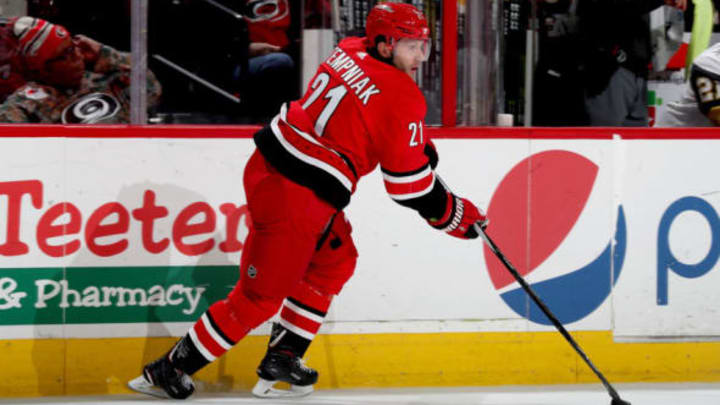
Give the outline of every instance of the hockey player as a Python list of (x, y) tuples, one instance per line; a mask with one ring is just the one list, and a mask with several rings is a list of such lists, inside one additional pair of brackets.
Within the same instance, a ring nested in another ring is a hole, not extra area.
[[(20, 58), (24, 66), (23, 73), (28, 82), (14, 91), (0, 107), (0, 123), (61, 123), (66, 124), (129, 123), (130, 107), (130, 54), (121, 52), (81, 35), (74, 37), (63, 27), (38, 18), (28, 17), (18, 17), (9, 21), (11, 32), (17, 39)], [(157, 104), (161, 90), (160, 84), (148, 69), (147, 80), (148, 107)]]
[[(282, 107), (270, 125), (255, 134), (256, 150), (244, 170), (244, 186), (253, 223), (241, 259), (239, 281), (227, 298), (213, 304), (167, 354), (145, 366), (142, 375), (128, 384), (139, 392), (184, 399), (195, 391), (190, 375), (227, 351), (250, 331), (274, 315), (280, 309), (280, 321), (273, 326), (266, 354), (257, 370), (259, 380), (252, 393), (261, 397), (308, 394), (319, 377), (316, 371), (304, 365), (302, 358), (322, 323), (332, 300), (353, 273), (357, 255), (351, 236), (351, 228), (342, 211), (349, 202), (359, 178), (381, 166), (386, 189), (393, 201), (417, 211), (433, 227), (463, 239), (478, 237), (474, 224), (485, 225), (486, 217), (471, 202), (452, 193), (436, 175), (434, 169), (438, 159), (435, 149), (423, 132), (423, 121), (426, 111), (425, 98), (411, 77), (429, 53), (428, 27), (424, 15), (410, 4), (380, 3), (368, 14), (365, 38), (345, 38), (318, 70), (303, 98)], [(275, 390), (272, 385), (279, 381), (291, 383), (291, 391)]]
[(720, 126), (720, 42), (707, 49), (694, 59), (691, 69), (689, 79), (680, 100), (668, 104), (665, 113), (658, 120), (655, 127), (705, 127)]

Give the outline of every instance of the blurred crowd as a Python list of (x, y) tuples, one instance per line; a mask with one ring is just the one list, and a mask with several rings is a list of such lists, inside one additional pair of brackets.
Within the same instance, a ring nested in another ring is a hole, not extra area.
[[(148, 3), (147, 51), (148, 55), (147, 93), (150, 121), (158, 123), (263, 123), (276, 113), (282, 102), (299, 97), (300, 15), (306, 16), (306, 26), (327, 22), (328, 0), (305, 1), (305, 11), (300, 9), (302, 2), (293, 0), (154, 0)], [(5, 104), (0, 109), (0, 122), (48, 122), (69, 123), (63, 112), (81, 105), (84, 109), (119, 111), (111, 119), (95, 115), (81, 122), (127, 122), (129, 115), (129, 91), (131, 35), (131, 0), (27, 0), (27, 16), (0, 19), (0, 62), (4, 67), (4, 73), (0, 78), (0, 98)], [(87, 94), (94, 94), (95, 100), (87, 101)], [(75, 76), (72, 84), (63, 76)]]
[[(148, 66), (146, 89), (149, 117), (152, 123), (265, 123), (277, 112), (282, 102), (301, 97), (301, 42), (303, 29), (332, 26), (332, 6), (349, 1), (313, 0), (148, 0), (148, 25), (147, 34)], [(0, 19), (0, 122), (112, 123), (129, 121), (131, 25), (131, 0), (16, 0), (26, 4), (27, 16)], [(649, 121), (647, 104), (648, 76), (659, 67), (653, 56), (659, 46), (651, 40), (650, 13), (665, 6), (667, 18), (684, 18), (686, 33), (695, 23), (698, 5), (706, 1), (712, 12), (720, 6), (719, 0), (537, 0), (539, 56), (534, 74), (532, 124), (540, 126), (647, 126)], [(716, 99), (701, 101), (698, 86), (708, 80), (711, 85), (720, 86), (717, 79), (688, 66), (688, 95), (683, 103), (693, 102), (709, 121), (693, 117), (695, 123), (715, 124), (714, 118), (708, 115)], [(681, 125), (685, 117), (677, 117), (663, 125)], [(713, 65), (714, 56), (706, 54), (704, 64)], [(686, 107), (668, 106), (676, 113)], [(509, 54), (523, 50), (504, 50)], [(666, 34), (671, 35), (669, 23)]]
[[(685, 31), (709, 38), (714, 25), (717, 29), (717, 12), (719, 0), (543, 0), (539, 3), (540, 41), (539, 59), (535, 70), (533, 126), (620, 126), (647, 127), (650, 122), (648, 103), (648, 80), (651, 75), (662, 71), (667, 76), (687, 69), (687, 93), (693, 94), (683, 100), (670, 100), (665, 117), (655, 126), (711, 126), (720, 124), (715, 113), (710, 115), (710, 110), (720, 107), (720, 96), (702, 99), (699, 95), (699, 87), (705, 79), (714, 87), (720, 85), (720, 54), (718, 48), (708, 47), (707, 43), (695, 50), (683, 43)], [(716, 59), (712, 71), (703, 70), (697, 62), (709, 59)], [(680, 108), (678, 102), (693, 105)], [(651, 13), (654, 13), (655, 22), (651, 25)], [(704, 41), (692, 37), (698, 44)], [(699, 119), (695, 113), (702, 113)]]

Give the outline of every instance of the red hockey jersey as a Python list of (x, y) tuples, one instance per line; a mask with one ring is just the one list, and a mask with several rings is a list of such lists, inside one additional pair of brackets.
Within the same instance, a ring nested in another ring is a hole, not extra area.
[[(318, 69), (303, 98), (283, 106), (279, 115), (273, 119), (269, 128), (255, 134), (255, 141), (262, 155), (282, 173), (293, 181), (313, 189), (315, 193), (339, 209), (347, 205), (359, 179), (381, 165), (386, 189), (391, 198), (404, 205), (413, 206), (411, 202), (431, 193), (435, 184), (435, 174), (425, 151), (427, 139), (423, 131), (423, 121), (427, 110), (424, 96), (411, 78), (402, 71), (367, 54), (365, 38), (350, 37), (343, 40), (330, 56)], [(444, 209), (445, 197), (443, 192), (441, 205), (440, 210)]]

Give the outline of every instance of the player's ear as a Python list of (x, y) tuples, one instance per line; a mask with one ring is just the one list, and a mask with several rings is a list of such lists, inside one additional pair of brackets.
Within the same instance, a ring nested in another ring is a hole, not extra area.
[(377, 43), (377, 49), (380, 56), (384, 58), (390, 58), (392, 55), (392, 49), (386, 42), (382, 41)]

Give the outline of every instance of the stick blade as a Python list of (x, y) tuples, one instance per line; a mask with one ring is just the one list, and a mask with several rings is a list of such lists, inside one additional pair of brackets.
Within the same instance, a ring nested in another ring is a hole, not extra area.
[(611, 405), (631, 405), (631, 403), (627, 401), (625, 401), (619, 398), (613, 398), (611, 402)]

